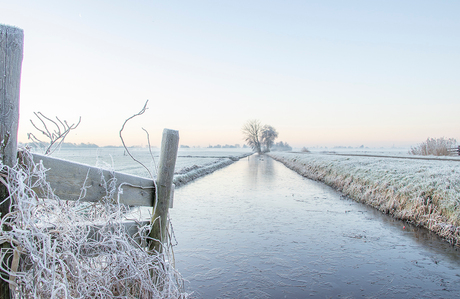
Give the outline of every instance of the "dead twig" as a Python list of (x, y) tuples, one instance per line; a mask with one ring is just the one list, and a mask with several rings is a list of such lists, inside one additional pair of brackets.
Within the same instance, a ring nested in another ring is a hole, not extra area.
[(123, 138), (122, 133), (127, 122), (135, 117), (142, 115), (147, 109), (148, 100), (147, 100), (144, 105), (142, 109), (138, 113), (133, 115), (124, 121), (124, 122), (120, 131), (119, 130), (119, 135), (123, 145), (128, 155), (135, 161), (145, 168), (149, 174), (152, 179), (153, 179), (152, 173), (150, 171), (143, 163), (138, 160), (131, 154), (126, 145)]
[(149, 135), (148, 131), (146, 129), (142, 128), (146, 133), (147, 137), (148, 147), (150, 155), (154, 164), (155, 175), (157, 175), (157, 165), (156, 165), (154, 156), (151, 150), (151, 147)]
[[(81, 117), (79, 117), (78, 123), (69, 125), (66, 120), (62, 121), (56, 116), (56, 121), (47, 117), (40, 112), (34, 112), (35, 116), (38, 118), (41, 123), (41, 126), (36, 125), (31, 119), (30, 121), (34, 128), (47, 137), (49, 141), (45, 151), (45, 155), (49, 155), (53, 153), (64, 141), (67, 136), (70, 132), (78, 127), (81, 122)], [(40, 145), (46, 143), (38, 138), (32, 133), (28, 133), (28, 139), (33, 140), (31, 141)], [(49, 126), (55, 127), (50, 131)]]

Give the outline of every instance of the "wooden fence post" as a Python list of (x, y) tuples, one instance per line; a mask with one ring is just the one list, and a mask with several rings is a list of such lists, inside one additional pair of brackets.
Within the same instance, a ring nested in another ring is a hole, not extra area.
[(149, 245), (149, 250), (152, 251), (162, 252), (164, 243), (167, 241), (167, 221), (168, 211), (170, 204), (170, 198), (172, 186), (175, 165), (177, 156), (179, 140), (179, 132), (174, 130), (164, 129), (162, 139), (158, 174), (157, 179), (157, 199), (156, 206), (152, 220), (154, 222), (149, 237), (153, 239)]
[[(0, 159), (5, 166), (13, 167), (17, 162), (17, 138), (19, 115), (19, 95), (21, 70), (23, 55), (23, 45), (24, 37), (22, 29), (17, 28), (0, 24)], [(2, 184), (0, 184), (0, 212), (2, 218), (10, 211), (10, 201), (8, 198), (8, 189)], [(5, 273), (0, 273), (2, 279), (0, 279), (0, 298), (10, 298), (10, 294), (9, 283), (3, 280), (10, 277)], [(11, 263), (10, 244), (4, 243), (1, 245), (2, 253), (5, 258), (1, 261), (4, 266), (8, 267)], [(8, 227), (3, 227), (2, 230), (8, 230)]]

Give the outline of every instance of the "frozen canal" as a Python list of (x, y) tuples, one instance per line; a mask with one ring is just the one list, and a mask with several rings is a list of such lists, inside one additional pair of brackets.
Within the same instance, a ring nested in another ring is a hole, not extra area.
[(363, 205), (344, 198), (339, 193), (324, 185), (304, 178), (277, 162), (267, 157), (262, 160), (257, 156), (251, 156), (176, 190), (171, 218), (178, 244), (175, 248), (176, 267), (188, 281), (186, 290), (193, 293), (193, 298), (429, 298), (458, 298), (460, 294), (460, 253), (434, 235), (391, 218)]

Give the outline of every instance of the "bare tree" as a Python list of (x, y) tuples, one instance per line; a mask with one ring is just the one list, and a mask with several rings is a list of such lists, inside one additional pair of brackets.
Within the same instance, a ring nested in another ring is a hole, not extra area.
[(262, 129), (261, 134), (261, 141), (262, 143), (265, 147), (265, 151), (268, 152), (269, 152), (274, 143), (274, 140), (278, 137), (278, 133), (276, 130), (276, 129), (269, 125), (265, 125)]
[(242, 129), (242, 132), (244, 136), (244, 139), (248, 145), (249, 146), (256, 152), (260, 154), (262, 153), (260, 138), (260, 137), (262, 130), (262, 126), (259, 120), (250, 120), (246, 122)]
[[(41, 123), (41, 127), (37, 126), (31, 119), (30, 121), (34, 127), (36, 129), (40, 132), (47, 137), (49, 143), (46, 148), (45, 155), (49, 155), (55, 151), (63, 142), (72, 129), (73, 130), (77, 128), (81, 121), (81, 116), (79, 119), (78, 123), (69, 125), (66, 120), (61, 121), (57, 116), (55, 121), (47, 117), (40, 112), (34, 112), (35, 116), (39, 119)], [(33, 133), (28, 133), (28, 138), (39, 145), (47, 143), (37, 138)], [(51, 129), (49, 127), (50, 125)]]

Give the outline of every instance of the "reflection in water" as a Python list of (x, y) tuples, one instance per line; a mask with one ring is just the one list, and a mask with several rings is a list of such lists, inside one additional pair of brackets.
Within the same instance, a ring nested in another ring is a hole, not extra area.
[(186, 287), (198, 298), (280, 298), (333, 297), (417, 298), (456, 298), (460, 291), (460, 255), (456, 250), (430, 233), (391, 218), (363, 205), (344, 198), (339, 193), (324, 185), (304, 178), (268, 157), (252, 156), (176, 190), (174, 209), (170, 210), (178, 245), (175, 249), (176, 266), (189, 282)]
[(245, 181), (249, 184), (246, 186), (253, 190), (255, 188), (263, 188), (269, 184), (271, 184), (271, 182), (275, 177), (275, 170), (273, 165), (276, 161), (268, 157), (264, 156), (255, 155), (247, 158), (248, 163), (248, 167), (246, 169)]

